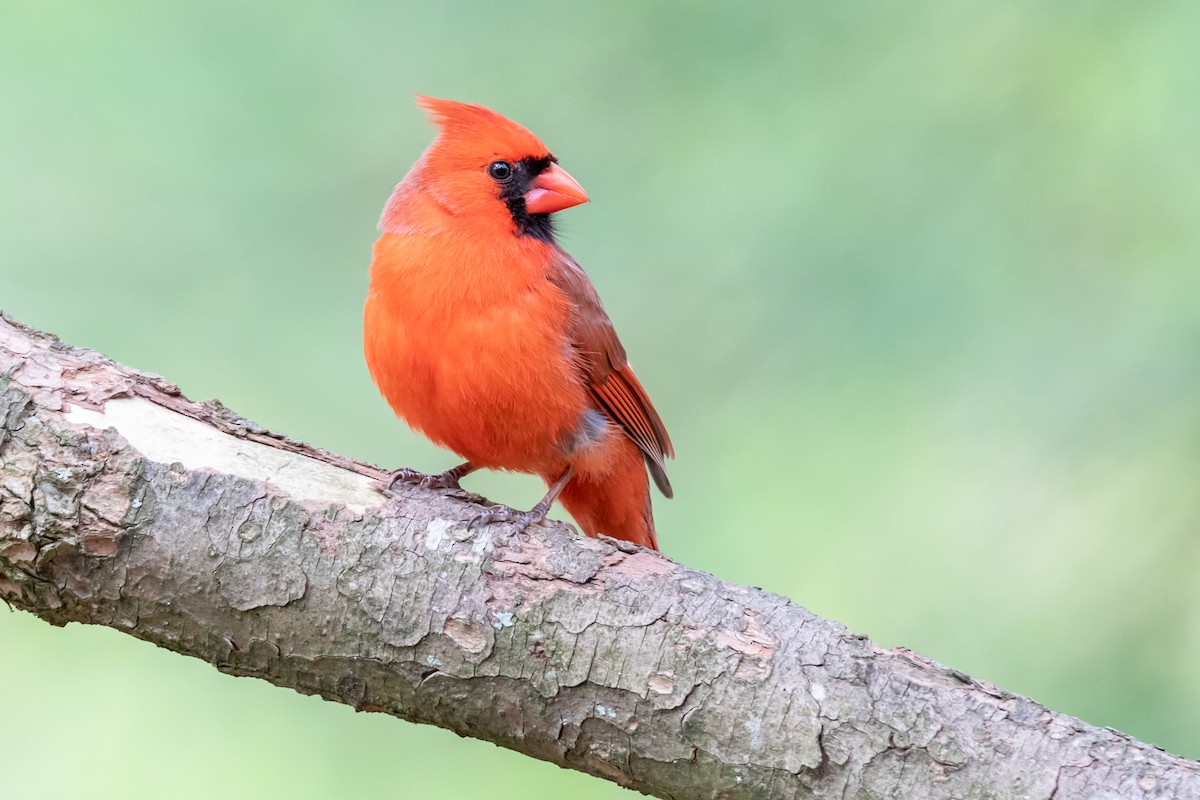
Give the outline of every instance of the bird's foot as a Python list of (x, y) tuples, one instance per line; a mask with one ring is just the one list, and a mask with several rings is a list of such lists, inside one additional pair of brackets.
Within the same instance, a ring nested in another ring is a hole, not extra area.
[(533, 508), (526, 512), (518, 511), (505, 505), (493, 505), (471, 520), (468, 526), (468, 530), (495, 522), (510, 523), (516, 525), (519, 533), (524, 533), (528, 527), (544, 521), (552, 505), (574, 473), (573, 468), (568, 467), (550, 487), (546, 495)]
[(548, 509), (540, 503), (529, 511), (519, 511), (508, 506), (499, 504), (491, 506), (482, 513), (473, 518), (468, 524), (468, 530), (494, 523), (510, 523), (516, 525), (519, 532), (523, 533), (529, 526), (541, 523), (547, 517)]
[(473, 471), (465, 464), (447, 470), (439, 474), (431, 475), (409, 468), (399, 468), (391, 473), (384, 487), (389, 491), (394, 490), (398, 484), (407, 484), (433, 490), (439, 489), (450, 490), (452, 495), (471, 503), (480, 503), (485, 499), (480, 495), (464, 490), (460, 485), (459, 480), (471, 471)]
[(459, 475), (452, 469), (442, 473), (434, 475), (427, 474), (410, 468), (402, 467), (390, 473), (389, 479), (386, 484), (386, 488), (390, 490), (395, 488), (397, 484), (407, 484), (414, 485), (427, 489), (461, 489), (459, 482)]

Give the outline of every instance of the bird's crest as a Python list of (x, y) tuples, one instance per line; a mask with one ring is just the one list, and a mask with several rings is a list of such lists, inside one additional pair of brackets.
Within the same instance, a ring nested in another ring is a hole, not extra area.
[(438, 127), (444, 139), (451, 142), (484, 145), (495, 152), (523, 156), (541, 156), (548, 152), (546, 146), (530, 131), (518, 123), (482, 105), (430, 97), (418, 94), (416, 98), (418, 104), (429, 116), (432, 123)]

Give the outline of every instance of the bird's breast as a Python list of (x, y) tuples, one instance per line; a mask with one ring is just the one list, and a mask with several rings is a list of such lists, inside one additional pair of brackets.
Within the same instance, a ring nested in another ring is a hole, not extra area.
[(537, 472), (561, 456), (561, 445), (575, 429), (589, 403), (576, 367), (569, 335), (570, 303), (545, 277), (546, 262), (539, 263), (537, 248), (484, 246), (442, 237), (383, 236), (377, 244), (365, 317), (365, 351), (371, 374), (394, 411), (426, 436), (481, 466)]

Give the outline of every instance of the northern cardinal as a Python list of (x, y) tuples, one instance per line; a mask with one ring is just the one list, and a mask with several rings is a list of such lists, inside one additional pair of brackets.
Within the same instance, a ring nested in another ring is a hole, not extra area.
[(588, 276), (555, 241), (551, 214), (588, 201), (586, 193), (531, 131), (484, 106), (417, 96), (440, 133), (395, 189), (381, 215), (364, 314), (364, 350), (371, 375), (390, 406), (413, 428), (467, 461), (433, 477), (402, 468), (392, 480), (453, 489), (464, 476), (482, 467), (536, 474), (550, 487), (546, 496), (527, 513), (492, 505), (475, 522), (512, 522), (522, 527), (542, 521), (557, 498), (588, 535), (605, 534), (657, 549), (646, 468), (665, 497), (673, 496), (663, 459), (675, 455), (665, 427), (627, 361), (626, 354)]

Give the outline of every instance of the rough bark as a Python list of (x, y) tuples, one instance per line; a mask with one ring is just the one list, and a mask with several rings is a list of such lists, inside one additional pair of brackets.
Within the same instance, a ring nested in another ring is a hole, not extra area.
[(1200, 798), (1200, 765), (1059, 713), (906, 651), (887, 650), (774, 594), (722, 582), (653, 553), (609, 540), (589, 540), (556, 523), (519, 535), (505, 525), (468, 530), (466, 522), (480, 510), (465, 498), (410, 488), (391, 498), (378, 490), (379, 470), (274, 435), (212, 403), (190, 403), (173, 385), (0, 319), (0, 597), (56, 625), (77, 622), (106, 625), (238, 675), (248, 675), (356, 707), (444, 727), (665, 798)]

